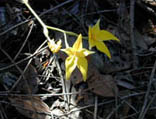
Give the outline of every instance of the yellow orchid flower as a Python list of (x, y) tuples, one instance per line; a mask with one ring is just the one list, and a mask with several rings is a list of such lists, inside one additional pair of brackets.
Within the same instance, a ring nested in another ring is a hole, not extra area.
[(82, 35), (80, 34), (77, 39), (73, 45), (73, 47), (65, 48), (67, 49), (62, 49), (62, 51), (63, 51), (69, 56), (66, 59), (65, 63), (66, 71), (66, 79), (69, 80), (72, 73), (76, 67), (76, 65), (82, 74), (84, 82), (85, 80), (86, 82), (87, 77), (88, 66), (88, 62), (86, 58), (85, 57), (89, 55), (95, 53), (92, 51), (90, 51), (84, 48), (83, 49), (82, 42)]
[(52, 41), (48, 42), (48, 45), (50, 49), (53, 53), (56, 53), (60, 50), (62, 41), (60, 39), (56, 44), (54, 40), (50, 40)]
[(120, 40), (111, 33), (105, 30), (100, 30), (100, 25), (99, 27), (100, 22), (100, 18), (95, 25), (93, 27), (89, 26), (89, 34), (88, 32), (89, 36), (89, 49), (91, 49), (91, 48), (96, 46), (96, 48), (100, 51), (104, 53), (110, 58), (111, 58), (111, 56), (110, 52), (107, 47), (104, 43), (103, 41), (114, 40), (118, 41)]

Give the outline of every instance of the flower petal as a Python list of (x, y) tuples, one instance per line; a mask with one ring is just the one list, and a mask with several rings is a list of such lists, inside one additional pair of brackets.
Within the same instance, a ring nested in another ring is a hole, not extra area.
[(82, 35), (80, 34), (77, 39), (75, 43), (73, 44), (73, 48), (78, 51), (78, 50), (82, 49)]
[(82, 74), (83, 78), (83, 79), (85, 82), (87, 78), (88, 64), (87, 59), (85, 58), (83, 58), (79, 57), (77, 63), (77, 65), (79, 69)]
[(55, 53), (57, 53), (60, 49), (62, 46), (61, 45), (62, 41), (60, 39), (55, 46), (54, 54)]
[(84, 54), (84, 56), (87, 56), (96, 52), (92, 51), (90, 51), (84, 48), (81, 50), (82, 54)]
[(60, 39), (57, 43), (58, 46), (60, 46), (62, 42)]
[(80, 50), (81, 51), (76, 52), (76, 56), (79, 57), (84, 57), (94, 53), (93, 51), (90, 51), (84, 48)]
[(93, 31), (99, 31), (100, 29), (100, 18), (93, 27), (92, 26)]
[(111, 59), (111, 55), (106, 45), (102, 42), (97, 41), (96, 44), (96, 48), (100, 51), (104, 53)]
[(55, 41), (54, 40), (50, 40), (52, 41), (48, 42), (49, 50), (50, 48), (51, 52), (56, 53), (60, 50), (62, 41), (60, 39), (55, 45)]
[(96, 38), (99, 42), (100, 41), (113, 40), (115, 40), (119, 42), (121, 41), (111, 33), (105, 30), (102, 30), (98, 32), (97, 31)]
[(52, 53), (55, 47), (55, 41), (54, 40), (50, 40), (50, 42), (48, 42), (49, 49), (50, 49)]
[(73, 72), (76, 67), (77, 63), (77, 58), (73, 56), (70, 57), (70, 56), (66, 59), (65, 63), (66, 71), (66, 79), (69, 80), (72, 72)]
[(64, 52), (69, 56), (70, 56), (74, 54), (74, 52), (73, 48), (69, 47), (70, 48), (62, 49), (60, 50)]
[(90, 25), (89, 28), (89, 33), (88, 31), (89, 37), (89, 49), (90, 49), (95, 46), (95, 42), (93, 30)]

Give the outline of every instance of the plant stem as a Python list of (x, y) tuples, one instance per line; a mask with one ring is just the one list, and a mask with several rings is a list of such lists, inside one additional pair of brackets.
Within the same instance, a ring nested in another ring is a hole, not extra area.
[[(76, 36), (77, 38), (78, 34), (70, 31), (66, 31), (58, 28), (46, 25), (40, 18), (33, 9), (32, 9), (27, 0), (25, 0), (23, 1), (26, 6), (31, 12), (41, 25), (43, 28), (43, 32), (48, 41), (50, 42), (51, 40), (48, 34), (48, 29), (55, 30), (53, 31), (58, 31), (64, 33), (65, 41), (65, 45), (67, 49), (69, 46), (68, 42), (67, 41), (66, 34), (74, 36)], [(88, 37), (83, 37), (83, 39), (88, 39)]]
[(50, 42), (51, 39), (50, 38), (48, 34), (48, 30), (45, 24), (36, 13), (31, 7), (28, 2), (23, 1), (25, 2), (24, 3), (26, 6), (31, 12), (41, 25), (43, 28), (43, 32), (48, 41)]
[(65, 45), (67, 49), (69, 46), (68, 41), (67, 43), (66, 31), (63, 30), (58, 28), (46, 25), (46, 28), (49, 29), (56, 31), (58, 31), (64, 33)]
[[(62, 32), (72, 36), (76, 36), (77, 38), (78, 34), (70, 31), (66, 31), (55, 27), (49, 26), (47, 26), (47, 28), (52, 30)], [(88, 38), (89, 37), (84, 37), (82, 38), (87, 40)]]

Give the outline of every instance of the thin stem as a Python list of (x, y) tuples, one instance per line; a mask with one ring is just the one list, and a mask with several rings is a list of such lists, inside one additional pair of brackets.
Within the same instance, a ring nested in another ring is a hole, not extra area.
[[(43, 32), (48, 41), (50, 42), (51, 40), (48, 34), (48, 29), (55, 30), (53, 31), (58, 31), (64, 33), (65, 41), (65, 45), (67, 49), (69, 46), (68, 42), (67, 41), (66, 34), (74, 36), (78, 37), (77, 36), (79, 35), (75, 33), (70, 31), (66, 31), (58, 28), (46, 25), (40, 18), (33, 9), (32, 9), (27, 0), (26, 1), (24, 0), (24, 3), (31, 12), (41, 25), (43, 28)], [(83, 37), (83, 39), (88, 39), (88, 37)]]
[(67, 41), (67, 36), (65, 32), (64, 33), (65, 44), (66, 48), (69, 48), (69, 45)]
[(28, 2), (23, 1), (25, 2), (24, 3), (31, 12), (35, 17), (41, 25), (43, 28), (43, 32), (45, 36), (49, 42), (51, 41), (49, 35), (48, 34), (48, 30), (45, 24), (36, 13), (31, 7)]
[(28, 33), (25, 40), (22, 45), (21, 47), (14, 58), (12, 59), (15, 61), (23, 49), (26, 43), (27, 42), (30, 35), (34, 26), (34, 24), (33, 22)]
[[(64, 32), (69, 35), (74, 36), (76, 36), (77, 38), (78, 34), (70, 31), (66, 31), (55, 27), (49, 26), (47, 24), (47, 28), (55, 31), (63, 32), (64, 34)], [(83, 37), (83, 39), (88, 39), (88, 37)]]
[(54, 27), (46, 25), (47, 28), (52, 30), (62, 32), (66, 32), (64, 30)]
[(36, 13), (31, 7), (29, 4), (29, 3), (26, 2), (24, 3), (31, 12), (42, 26), (43, 27), (45, 27), (45, 24), (44, 23)]
[[(61, 68), (57, 58), (55, 54), (55, 59), (58, 70), (62, 83), (62, 85), (63, 93), (67, 93), (65, 92), (69, 93), (69, 92), (67, 88), (67, 84), (64, 79), (63, 77)], [(69, 109), (69, 104), (68, 106), (69, 102), (69, 95), (64, 95), (65, 104), (67, 101), (66, 108), (67, 109)]]
[(134, 21), (135, 7), (135, 3), (136, 1), (135, 0), (131, 0), (130, 3), (130, 31), (131, 45), (132, 49), (133, 61), (133, 68), (137, 68), (139, 63), (138, 56), (135, 54), (137, 53), (136, 40), (134, 32)]

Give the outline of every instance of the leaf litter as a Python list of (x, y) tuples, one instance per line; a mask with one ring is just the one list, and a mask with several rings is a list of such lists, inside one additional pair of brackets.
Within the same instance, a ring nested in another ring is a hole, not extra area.
[[(47, 0), (43, 2), (38, 0), (29, 0), (29, 2), (35, 11), (35, 12), (39, 14), (44, 22), (50, 26), (54, 26), (68, 31), (72, 31), (78, 34), (82, 33), (83, 37), (87, 35), (88, 26), (94, 25), (100, 17), (100, 28), (110, 31), (120, 40), (120, 45), (113, 41), (104, 42), (107, 46), (110, 52), (112, 58), (110, 59), (104, 54), (94, 48), (93, 49), (96, 54), (87, 57), (88, 65), (88, 71), (86, 83), (83, 80), (81, 72), (77, 69), (72, 73), (71, 78), (69, 82), (65, 80), (65, 66), (64, 62), (67, 56), (63, 53), (59, 52), (53, 55), (48, 47), (42, 32), (42, 28), (25, 6), (18, 2), (14, 1), (2, 0), (0, 8), (0, 14), (3, 19), (0, 20), (0, 76), (0, 117), (3, 119), (26, 119), (30, 118), (35, 119), (46, 119), (55, 118), (64, 119), (68, 118), (75, 119), (115, 119), (119, 118), (126, 119), (141, 119), (145, 118), (148, 119), (155, 118), (155, 64), (155, 48), (156, 43), (155, 36), (155, 8), (154, 1), (142, 0), (136, 1), (135, 2), (129, 0), (123, 1), (107, 0), (103, 1), (97, 0), (98, 1), (91, 0), (81, 1), (71, 0), (63, 1), (57, 0), (51, 1)], [(62, 47), (65, 46), (63, 35), (54, 31), (49, 31), (50, 37), (57, 41), (62, 40)], [(66, 35), (69, 40), (69, 45), (72, 46), (76, 39), (76, 37)], [(84, 39), (83, 43), (85, 48), (89, 48), (89, 44)], [(43, 5), (39, 5), (41, 2)]]

